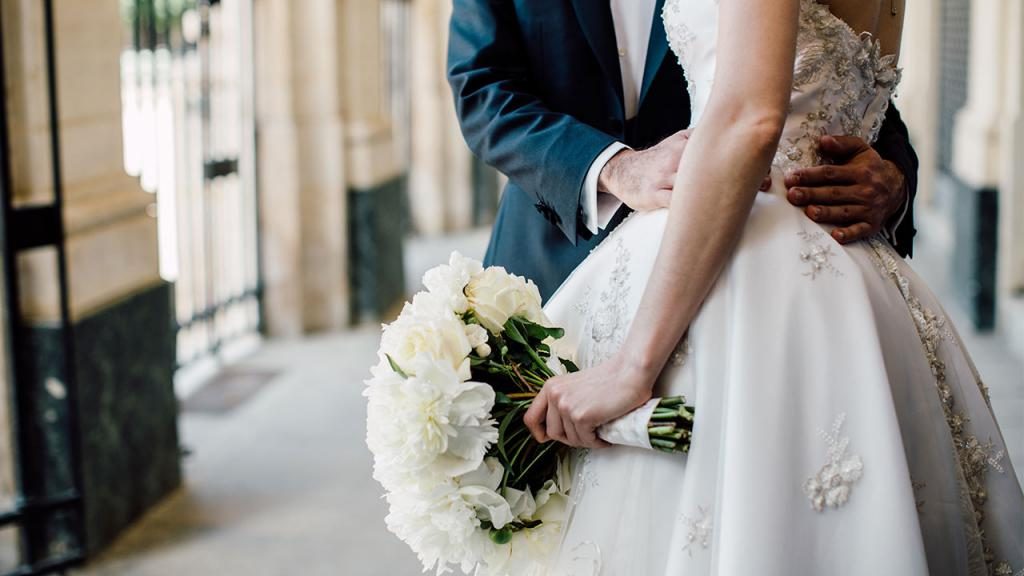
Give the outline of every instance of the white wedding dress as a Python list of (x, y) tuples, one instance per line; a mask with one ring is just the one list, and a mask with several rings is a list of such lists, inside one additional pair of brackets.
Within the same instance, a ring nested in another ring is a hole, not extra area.
[[(655, 396), (683, 394), (697, 408), (692, 450), (686, 457), (621, 446), (584, 453), (577, 469), (573, 512), (560, 549), (556, 574), (583, 576), (786, 575), (1024, 575), (1024, 499), (990, 408), (985, 388), (941, 306), (923, 282), (883, 239), (843, 246), (786, 200), (781, 170), (817, 164), (816, 140), (825, 133), (875, 138), (899, 75), (891, 58), (880, 58), (877, 41), (856, 33), (814, 0), (803, 0), (791, 110), (774, 167), (773, 190), (759, 194), (738, 247), (656, 386)], [(566, 327), (582, 368), (597, 365), (615, 352), (624, 339), (653, 268), (666, 222), (666, 210), (632, 215), (585, 260), (552, 298), (545, 310), (555, 324)], [(707, 104), (714, 75), (718, 12), (717, 0), (667, 0), (663, 16), (671, 45), (688, 74), (695, 124)]]

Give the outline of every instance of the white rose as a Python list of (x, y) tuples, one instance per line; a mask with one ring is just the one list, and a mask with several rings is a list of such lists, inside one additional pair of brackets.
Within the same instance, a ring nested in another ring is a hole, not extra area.
[(429, 292), (419, 292), (414, 296), (412, 301), (405, 304), (402, 311), (400, 318), (407, 321), (421, 321), (442, 320), (456, 317), (455, 313), (447, 302), (440, 297)]
[(411, 364), (417, 356), (425, 354), (439, 361), (446, 362), (457, 371), (461, 379), (466, 380), (470, 379), (470, 364), (468, 357), (473, 348), (464, 324), (454, 316), (424, 319), (410, 315), (404, 316), (384, 328), (380, 348), (381, 357), (390, 356), (406, 374), (415, 375), (415, 371)]
[(490, 267), (475, 276), (465, 290), (471, 308), (482, 324), (494, 334), (500, 334), (503, 330), (504, 325), (510, 317), (521, 316), (538, 323), (546, 322), (541, 306), (539, 291), (532, 282), (511, 274), (501, 267)]
[(446, 303), (457, 314), (465, 313), (469, 306), (469, 302), (464, 292), (465, 288), (473, 276), (481, 272), (483, 268), (480, 262), (463, 256), (457, 252), (452, 252), (448, 264), (436, 267), (426, 272), (423, 278), (423, 283), (430, 293), (436, 296)]

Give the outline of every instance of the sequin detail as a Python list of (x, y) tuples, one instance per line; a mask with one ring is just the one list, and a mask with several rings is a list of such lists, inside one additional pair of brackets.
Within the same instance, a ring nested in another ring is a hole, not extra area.
[(845, 414), (840, 414), (835, 420), (830, 431), (820, 431), (828, 446), (828, 461), (816, 474), (805, 481), (803, 488), (815, 511), (822, 512), (826, 507), (839, 508), (849, 500), (852, 487), (863, 475), (863, 464), (859, 455), (848, 454), (849, 438), (839, 434), (845, 419)]

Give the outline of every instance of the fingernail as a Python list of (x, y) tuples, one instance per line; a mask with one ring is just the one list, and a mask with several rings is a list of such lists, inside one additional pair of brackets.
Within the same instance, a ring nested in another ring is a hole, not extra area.
[(812, 216), (815, 220), (819, 219), (822, 213), (822, 211), (820, 207), (814, 207), (811, 211)]
[(841, 241), (846, 239), (846, 234), (844, 231), (840, 230), (835, 232), (837, 239)]
[(806, 194), (801, 190), (794, 190), (794, 197), (797, 202), (802, 202), (806, 199)]

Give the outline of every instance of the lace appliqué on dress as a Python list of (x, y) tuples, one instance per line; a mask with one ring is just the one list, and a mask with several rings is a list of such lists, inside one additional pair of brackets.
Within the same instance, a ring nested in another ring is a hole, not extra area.
[(591, 541), (583, 541), (572, 548), (572, 567), (567, 576), (597, 576), (601, 573), (603, 562), (600, 547), (595, 543)]
[(845, 419), (845, 414), (839, 414), (829, 432), (821, 431), (821, 434), (828, 444), (829, 461), (816, 474), (805, 481), (804, 490), (815, 510), (821, 513), (826, 507), (839, 508), (849, 500), (852, 485), (860, 479), (863, 473), (863, 464), (860, 456), (847, 454), (850, 439), (839, 434)]
[[(940, 347), (945, 342), (955, 340), (943, 317), (924, 306), (913, 293), (908, 279), (901, 271), (898, 260), (887, 243), (877, 238), (868, 241), (873, 259), (881, 272), (897, 286), (914, 321), (925, 355), (935, 379), (936, 390), (946, 419), (960, 468), (963, 514), (966, 531), (979, 546), (979, 550), (968, 550), (971, 562), (978, 563), (983, 560), (991, 573), (995, 573), (994, 556), (990, 545), (986, 540), (983, 525), (985, 517), (984, 510), (988, 497), (988, 492), (985, 486), (987, 473), (991, 469), (1001, 473), (1005, 472), (1001, 462), (1005, 455), (1002, 450), (995, 451), (994, 442), (983, 443), (967, 430), (968, 418), (957, 408), (953, 391), (946, 378), (946, 366), (940, 355)], [(982, 395), (987, 395), (987, 390), (981, 388)]]
[(831, 245), (823, 242), (827, 235), (820, 231), (810, 232), (802, 231), (798, 234), (808, 246), (800, 254), (800, 259), (810, 267), (804, 274), (814, 280), (823, 272), (827, 272), (836, 277), (842, 276), (842, 272), (832, 264), (830, 259), (834, 256)]
[(692, 551), (695, 545), (707, 550), (710, 545), (713, 534), (713, 519), (708, 510), (699, 505), (697, 509), (697, 514), (693, 517), (682, 515), (681, 520), (687, 528), (687, 544), (682, 548), (692, 556)]
[(663, 5), (662, 17), (666, 30), (666, 34), (671, 48), (677, 56), (678, 62), (682, 68), (687, 82), (687, 90), (692, 104), (696, 98), (696, 86), (688, 70), (689, 62), (690, 46), (696, 38), (695, 34), (678, 18), (674, 18), (670, 16), (679, 16), (681, 9), (679, 3), (669, 0)]
[[(888, 106), (889, 99), (899, 82), (901, 74), (894, 55), (882, 56), (880, 42), (867, 33), (859, 35), (844, 22), (831, 13), (828, 7), (811, 0), (804, 0), (801, 5), (794, 79), (795, 98), (816, 96), (812, 109), (803, 120), (796, 135), (785, 137), (774, 162), (785, 171), (822, 164), (818, 142), (827, 133), (841, 131), (844, 135), (861, 137), (872, 143), (877, 137)], [(865, 129), (865, 101), (878, 104), (869, 108), (870, 128)]]
[(590, 338), (592, 342), (588, 366), (595, 366), (610, 358), (620, 348), (629, 324), (627, 305), (630, 292), (630, 253), (622, 239), (617, 237), (615, 245), (616, 258), (607, 289), (600, 296), (600, 303), (590, 322)]
[(996, 565), (993, 571), (993, 576), (1024, 576), (1024, 568), (1014, 574), (1012, 566), (1009, 563), (1004, 561)]

